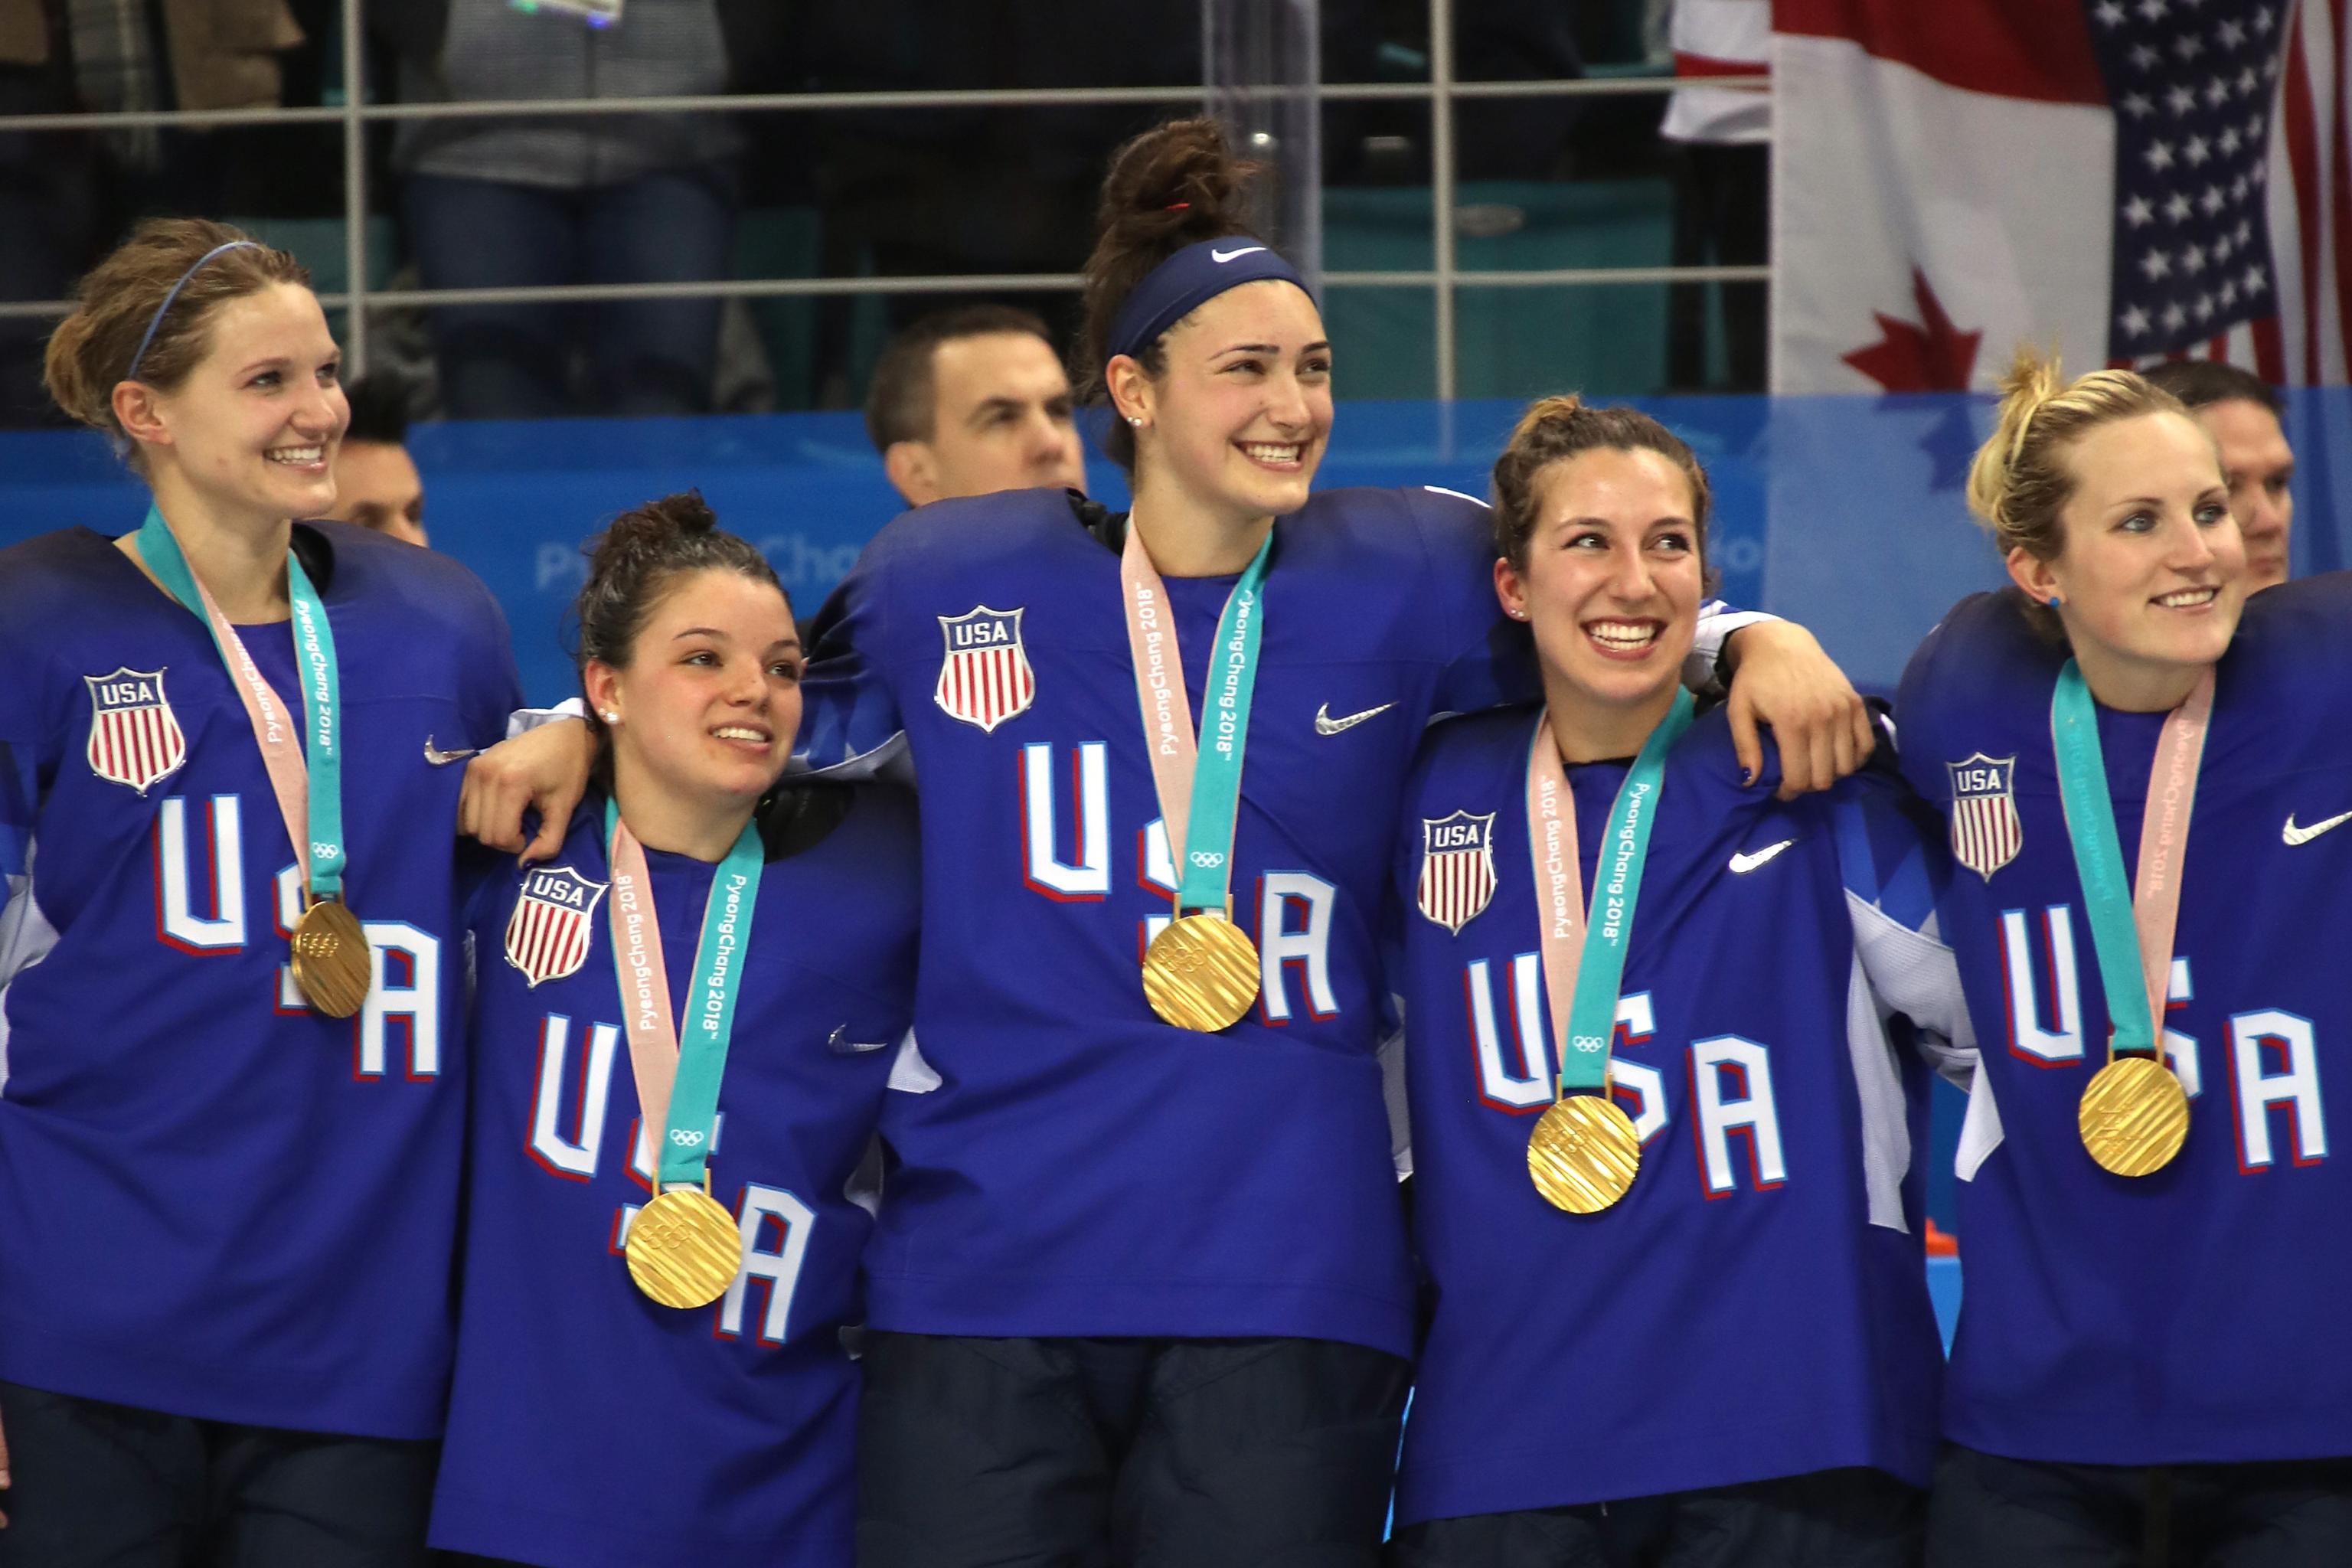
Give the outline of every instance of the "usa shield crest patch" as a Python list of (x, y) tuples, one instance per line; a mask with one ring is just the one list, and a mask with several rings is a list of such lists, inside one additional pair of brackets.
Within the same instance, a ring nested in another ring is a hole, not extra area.
[(1952, 850), (1958, 862), (1990, 880), (1991, 876), (2016, 857), (2021, 847), (2021, 824), (2013, 797), (2015, 756), (1995, 759), (1979, 752), (1964, 761), (1948, 763), (1952, 788), (1950, 827)]
[(568, 866), (533, 868), (527, 873), (505, 932), (506, 960), (524, 974), (530, 986), (569, 976), (580, 970), (591, 945), (593, 916), (608, 885), (586, 879)]
[(1002, 611), (981, 605), (961, 616), (938, 617), (943, 634), (944, 658), (934, 697), (939, 707), (951, 717), (989, 731), (1028, 710), (1034, 700), (1036, 683), (1022, 641), (1023, 608)]
[(1423, 819), (1424, 854), (1417, 887), (1417, 904), (1423, 916), (1454, 934), (1487, 907), (1496, 888), (1496, 875), (1491, 843), (1495, 813), (1476, 816), (1458, 811), (1443, 819)]
[(143, 795), (151, 786), (180, 768), (186, 757), (186, 739), (164, 693), (164, 670), (140, 672), (122, 668), (108, 675), (84, 677), (94, 707), (86, 753), (90, 767), (99, 778), (125, 785)]

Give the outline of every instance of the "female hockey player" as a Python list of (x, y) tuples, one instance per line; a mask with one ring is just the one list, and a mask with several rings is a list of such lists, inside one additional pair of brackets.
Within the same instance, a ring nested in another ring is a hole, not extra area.
[(601, 742), (597, 781), (551, 863), (500, 872), (475, 915), (477, 1070), (458, 1357), (432, 1531), (434, 1544), (479, 1557), (581, 1568), (688, 1561), (719, 1568), (850, 1568), (856, 1373), (845, 1344), (869, 1217), (845, 1193), (869, 1142), (912, 998), (918, 878), (912, 802), (892, 785), (791, 784), (764, 802), (789, 756), (801, 714), (801, 648), (782, 587), (756, 547), (718, 529), (698, 497), (685, 494), (625, 513), (599, 541), (578, 605), (583, 688)]
[(0, 1414), (12, 1474), (0, 1562), (17, 1566), (204, 1559), (239, 1565), (378, 1564), (421, 1554), (450, 1352), (449, 1306), (463, 1120), (462, 979), (453, 752), (495, 741), (518, 691), (503, 620), (481, 584), (447, 558), (315, 517), (331, 505), (333, 457), (347, 417), (332, 338), (299, 262), (216, 223), (150, 221), (92, 272), (47, 349), (47, 384), (60, 409), (113, 439), (152, 492), (145, 522), (112, 539), (81, 529), (43, 535), (0, 554), (0, 986), (5, 985), (6, 1083), (0, 1100)]
[(1968, 1287), (1950, 1372), (1930, 1536), (1937, 1562), (2133, 1563), (2148, 1539), (2168, 1539), (2171, 1563), (2255, 1568), (2352, 1560), (2352, 1359), (2334, 1307), (2352, 1288), (2352, 1195), (2328, 1139), (2352, 1111), (2334, 1045), (2352, 1030), (2352, 993), (2344, 984), (2346, 816), (2352, 747), (2352, 582), (2339, 573), (2247, 595), (2246, 560), (2212, 443), (2173, 399), (2126, 371), (2097, 371), (2067, 384), (2053, 363), (2021, 355), (1969, 480), (1969, 501), (2003, 552), (2016, 590), (1963, 602), (1913, 657), (1899, 698), (1906, 772), (1948, 817), (1956, 867), (1942, 913), (1984, 1047), (1960, 1145), (1959, 1215)]
[(1688, 446), (1643, 413), (1550, 397), (1528, 410), (1495, 469), (1495, 586), (1508, 615), (1533, 626), (1544, 701), (1445, 721), (1431, 732), (1407, 790), (1392, 886), (1401, 913), (1416, 1237), (1434, 1294), (1397, 1493), (1397, 1568), (1909, 1568), (1917, 1563), (1935, 1449), (1940, 1348), (1924, 1278), (1920, 1164), (1928, 1063), (1898, 1044), (1932, 1037), (1946, 1062), (1964, 1062), (1970, 1043), (1952, 955), (1932, 934), (1935, 840), (1891, 766), (1785, 804), (1745, 785), (1723, 710), (1696, 714), (1678, 679), (1704, 596), (1710, 489)]

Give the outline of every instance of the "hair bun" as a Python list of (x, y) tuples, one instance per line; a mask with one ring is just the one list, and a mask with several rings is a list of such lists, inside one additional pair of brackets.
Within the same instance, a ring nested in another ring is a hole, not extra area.
[(1106, 242), (1116, 233), (1124, 247), (1147, 246), (1171, 253), (1187, 244), (1247, 232), (1249, 195), (1265, 166), (1235, 158), (1220, 125), (1213, 119), (1197, 118), (1167, 122), (1130, 140), (1116, 152), (1104, 184), (1098, 212), (1098, 227)]

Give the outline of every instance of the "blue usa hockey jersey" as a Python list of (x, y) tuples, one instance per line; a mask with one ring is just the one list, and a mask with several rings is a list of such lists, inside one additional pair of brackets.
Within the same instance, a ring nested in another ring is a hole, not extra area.
[[(81, 529), (44, 535), (0, 553), (0, 975), (5, 1080), (0, 1090), (0, 1378), (63, 1393), (214, 1419), (398, 1438), (437, 1433), (446, 1373), (464, 1084), (455, 816), (462, 771), (426, 755), (497, 741), (518, 689), (502, 616), (479, 581), (447, 558), (338, 523), (301, 523), (294, 542), (325, 600), (341, 670), (348, 900), (374, 949), (374, 985), (357, 1016), (336, 1020), (308, 1010), (288, 974), (288, 931), (301, 910), (299, 871), (247, 715), (203, 622), (166, 596), (103, 536)], [(300, 711), (291, 632), (279, 625), (244, 628), (245, 644), (283, 700)]]
[[(877, 535), (830, 607), (808, 689), (810, 755), (824, 762), (887, 748), (913, 765), (921, 796), (925, 919), (916, 1030), (940, 1087), (890, 1097), (884, 1130), (896, 1159), (868, 1265), (878, 1328), (968, 1335), (1305, 1335), (1410, 1352), (1412, 1306), (1377, 1055), (1380, 900), (1402, 784), (1423, 727), (1434, 713), (1483, 708), (1531, 690), (1524, 630), (1502, 619), (1493, 596), (1488, 513), (1461, 497), (1417, 489), (1328, 491), (1276, 524), (1233, 861), (1234, 915), (1263, 955), (1259, 1005), (1228, 1031), (1206, 1036), (1161, 1024), (1143, 998), (1139, 963), (1177, 882), (1153, 788), (1125, 628), (1116, 542), (1083, 527), (1062, 491), (1037, 490), (936, 504), (902, 516)], [(1193, 713), (1232, 577), (1167, 581)]]
[[(1960, 1147), (1958, 1202), (1967, 1286), (1946, 1398), (1948, 1435), (1970, 1447), (2027, 1459), (2132, 1465), (2352, 1455), (2352, 1344), (2342, 1332), (2340, 1303), (2352, 1296), (2352, 1173), (2334, 1159), (2330, 1133), (2352, 1117), (2352, 988), (2345, 983), (2352, 834), (2337, 826), (2352, 810), (2352, 578), (2336, 574), (2254, 595), (2219, 676), (2186, 852), (2165, 1026), (2167, 1056), (2191, 1098), (2187, 1144), (2165, 1170), (2136, 1180), (2105, 1173), (2081, 1146), (2076, 1106), (2106, 1056), (2108, 1012), (2056, 784), (2048, 713), (2063, 650), (2032, 637), (2009, 595), (1965, 600), (1913, 657), (1899, 698), (1905, 767), (1919, 791), (1947, 814), (1958, 864), (1943, 903), (1945, 932), (1958, 954), (1983, 1050)], [(2162, 716), (2101, 710), (2098, 724), (2125, 868), (2131, 873)]]
[[(572, 1568), (689, 1562), (722, 1568), (849, 1568), (856, 1375), (841, 1334), (857, 1317), (857, 1269), (870, 1219), (845, 1191), (869, 1142), (911, 1004), (919, 879), (913, 805), (902, 789), (816, 785), (786, 792), (768, 819), (769, 845), (720, 1096), (710, 1190), (738, 1215), (745, 1262), (732, 1287), (710, 1308), (678, 1311), (639, 1293), (621, 1255), (628, 1222), (652, 1193), (610, 941), (604, 802), (583, 805), (558, 856), (542, 866), (501, 876), (472, 923), (479, 973), (477, 1069), (459, 1348), (431, 1534), (437, 1547)], [(685, 1000), (714, 866), (649, 850), (649, 870), (674, 1003)]]
[[(1923, 1274), (1921, 1145), (1928, 1066), (1897, 1013), (1938, 1037), (1937, 1057), (1964, 1063), (1969, 1042), (1951, 953), (1935, 938), (1932, 895), (1940, 862), (1899, 782), (1878, 768), (1790, 804), (1770, 798), (1778, 776), (1744, 786), (1721, 710), (1702, 716), (1668, 756), (1618, 1005), (1612, 1092), (1643, 1140), (1642, 1165), (1627, 1196), (1600, 1215), (1573, 1217), (1544, 1202), (1528, 1174), (1527, 1141), (1555, 1093), (1557, 1059), (1540, 962), (1541, 933), (1526, 810), (1528, 763), (1540, 710), (1525, 707), (1452, 721), (1433, 731), (1408, 789), (1392, 879), (1401, 918), (1417, 1240), (1435, 1290), (1396, 1494), (1398, 1521), (1569, 1506), (1853, 1466), (1875, 1467), (1924, 1486), (1933, 1467), (1940, 1346)], [(1590, 890), (1624, 763), (1570, 766), (1583, 888)]]

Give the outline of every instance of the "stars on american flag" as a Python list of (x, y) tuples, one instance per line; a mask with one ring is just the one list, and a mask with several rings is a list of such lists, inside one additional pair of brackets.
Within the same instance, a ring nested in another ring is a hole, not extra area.
[(2263, 190), (2269, 154), (2267, 96), (2279, 70), (2281, 10), (2276, 0), (2212, 6), (2204, 0), (2082, 0), (2103, 69), (2114, 87), (2116, 138), (2110, 356), (2127, 359), (2185, 349), (2273, 310)]

